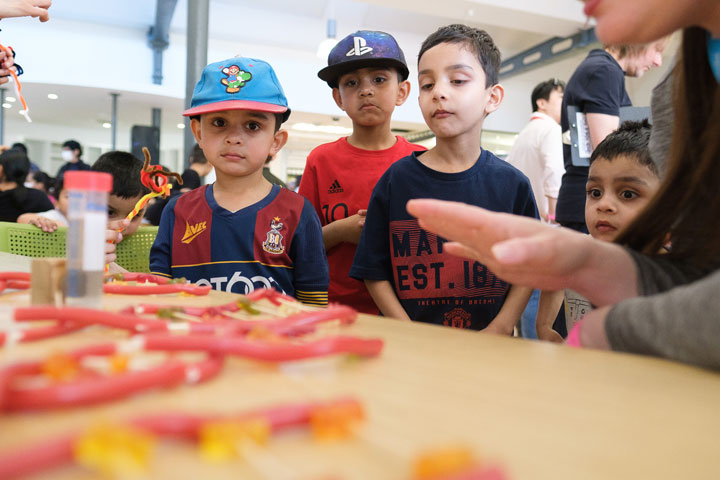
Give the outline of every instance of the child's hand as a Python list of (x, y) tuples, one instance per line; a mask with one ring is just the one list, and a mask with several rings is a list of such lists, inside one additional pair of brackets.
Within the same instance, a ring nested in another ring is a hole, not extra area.
[(128, 273), (128, 271), (116, 263), (111, 261), (108, 265), (107, 274), (113, 275), (121, 273)]
[(108, 228), (106, 231), (105, 256), (105, 264), (111, 264), (117, 258), (116, 253), (116, 244), (122, 241), (123, 237), (119, 230), (125, 228), (129, 225), (129, 221), (125, 219), (109, 222), (108, 223)]
[(344, 241), (355, 244), (359, 243), (365, 222), (367, 210), (359, 210), (357, 214), (351, 216), (341, 220), (344, 224)]
[(58, 228), (58, 224), (54, 221), (50, 219), (43, 217), (37, 216), (33, 218), (27, 223), (34, 225), (42, 230), (43, 232), (50, 233), (54, 232)]
[(537, 336), (539, 340), (551, 342), (556, 343), (563, 343), (564, 341), (561, 335), (553, 329), (545, 327), (541, 327), (537, 329)]

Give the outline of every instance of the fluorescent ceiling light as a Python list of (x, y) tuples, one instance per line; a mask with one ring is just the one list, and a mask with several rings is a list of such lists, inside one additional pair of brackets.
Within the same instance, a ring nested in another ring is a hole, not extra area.
[(112, 124), (108, 122), (103, 122), (102, 125), (102, 127), (107, 129), (111, 128)]
[(11, 96), (4, 97), (6, 101), (12, 103), (16, 102), (16, 98)]
[(48, 99), (54, 100), (58, 99), (58, 95), (53, 93), (50, 93), (47, 95)]
[(9, 103), (4, 103), (3, 102), (2, 107), (7, 109), (12, 107), (13, 106)]
[(183, 129), (185, 128), (185, 124), (183, 123), (178, 123), (176, 128)]

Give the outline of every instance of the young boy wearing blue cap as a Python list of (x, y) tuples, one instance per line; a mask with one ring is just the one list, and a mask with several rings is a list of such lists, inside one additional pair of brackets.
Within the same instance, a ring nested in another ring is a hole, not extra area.
[(397, 137), (390, 131), (391, 116), (395, 107), (403, 104), (409, 95), (408, 70), (402, 50), (390, 34), (374, 31), (358, 31), (339, 41), (328, 56), (328, 66), (318, 72), (318, 76), (330, 85), (335, 103), (352, 119), (353, 130), (350, 136), (317, 147), (309, 154), (298, 192), (311, 201), (321, 221), (330, 271), (329, 301), (347, 304), (364, 313), (377, 313), (378, 310), (363, 283), (350, 277), (349, 273), (363, 226), (371, 192), (380, 177), (393, 162), (425, 147), (411, 144), (401, 137)]
[(285, 95), (271, 66), (262, 60), (238, 57), (207, 65), (194, 90), (190, 108), (182, 114), (191, 118), (191, 128), (197, 142), (216, 172), (216, 181), (171, 200), (163, 211), (157, 237), (151, 250), (150, 267), (153, 273), (173, 278), (184, 277), (199, 285), (211, 285), (218, 290), (247, 294), (257, 288), (274, 288), (309, 304), (327, 305), (328, 271), (320, 223), (310, 203), (298, 194), (271, 184), (264, 178), (262, 170), (267, 159), (277, 154), (287, 141), (288, 133), (279, 127), (289, 117), (290, 111)]
[(419, 102), (425, 121), (436, 136), (436, 146), (426, 152), (415, 153), (394, 163), (379, 181), (372, 194), (365, 225), (351, 272), (352, 277), (364, 280), (383, 314), (390, 317), (511, 335), (530, 296), (530, 289), (511, 287), (478, 262), (450, 255), (444, 248), (445, 240), (426, 230), (405, 210), (409, 200), (416, 198), (432, 198), (465, 202), (491, 210), (538, 218), (537, 211), (530, 183), (518, 170), (481, 147), (480, 140), (484, 119), (500, 106), (505, 91), (498, 83), (500, 54), (491, 37), (484, 31), (463, 25), (450, 25), (439, 29), (423, 42), (418, 58)]

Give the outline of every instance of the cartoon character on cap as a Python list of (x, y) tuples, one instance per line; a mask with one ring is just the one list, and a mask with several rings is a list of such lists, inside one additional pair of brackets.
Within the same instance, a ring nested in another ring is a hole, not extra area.
[(221, 83), (227, 86), (226, 91), (228, 93), (235, 93), (245, 86), (245, 82), (246, 82), (253, 78), (251, 73), (242, 70), (236, 65), (230, 65), (232, 66), (223, 68), (222, 71), (228, 78), (221, 79)]

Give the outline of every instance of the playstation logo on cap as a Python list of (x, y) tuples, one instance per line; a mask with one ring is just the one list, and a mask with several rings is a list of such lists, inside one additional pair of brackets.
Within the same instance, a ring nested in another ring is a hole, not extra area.
[(374, 31), (357, 31), (339, 41), (328, 56), (328, 66), (318, 72), (318, 77), (327, 82), (330, 87), (334, 88), (338, 87), (338, 80), (340, 76), (351, 71), (367, 67), (391, 67), (397, 70), (399, 79), (403, 81), (407, 79), (409, 72), (404, 55), (397, 42), (391, 35), (384, 32)]

